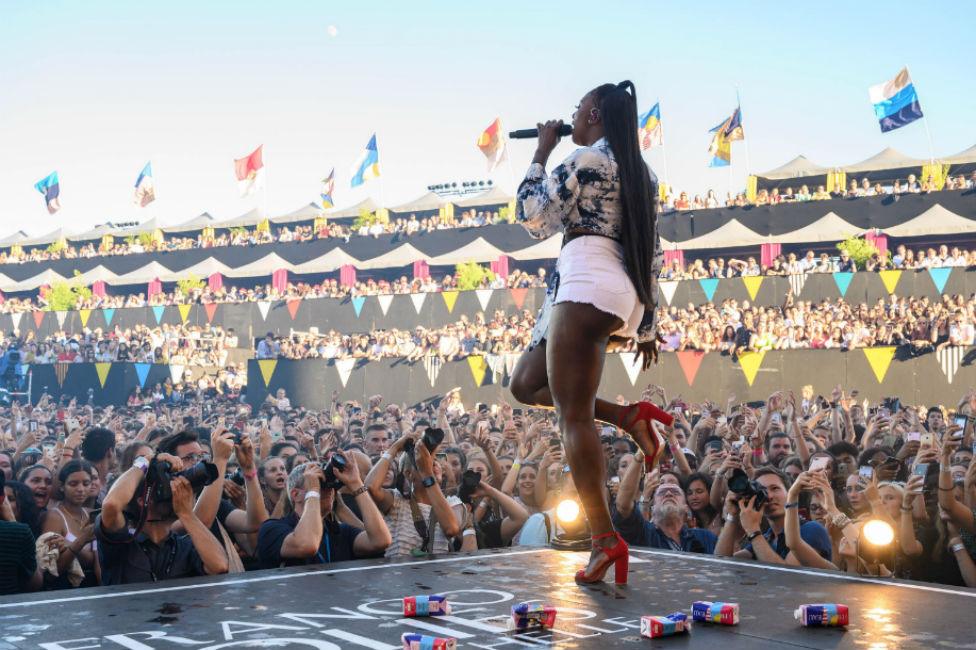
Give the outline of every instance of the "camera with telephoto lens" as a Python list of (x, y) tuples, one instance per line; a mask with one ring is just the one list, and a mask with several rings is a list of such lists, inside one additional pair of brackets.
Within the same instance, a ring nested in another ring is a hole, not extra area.
[(741, 499), (746, 501), (755, 496), (754, 509), (760, 510), (764, 504), (768, 501), (768, 493), (765, 487), (757, 481), (749, 479), (748, 475), (742, 469), (734, 468), (727, 481), (729, 490), (735, 494)]
[(213, 483), (218, 478), (218, 471), (215, 464), (205, 461), (201, 461), (184, 470), (177, 472), (172, 472), (172, 466), (169, 462), (152, 459), (147, 472), (147, 479), (151, 487), (153, 502), (158, 503), (168, 502), (172, 500), (172, 492), (170, 483), (174, 478), (183, 477), (187, 479), (194, 491)]
[[(428, 427), (425, 431), (421, 440), (425, 447), (432, 453), (442, 442), (445, 436), (443, 429), (437, 428), (432, 428)], [(413, 440), (411, 439), (404, 444), (404, 450), (413, 458), (415, 450)]]
[(467, 470), (462, 473), (461, 483), (458, 489), (457, 496), (461, 502), (470, 505), (473, 494), (481, 482), (481, 473), (471, 470)]
[(327, 462), (320, 464), (324, 474), (324, 479), (322, 483), (323, 488), (341, 489), (343, 484), (336, 474), (336, 470), (344, 471), (347, 465), (347, 459), (339, 453), (335, 453)]

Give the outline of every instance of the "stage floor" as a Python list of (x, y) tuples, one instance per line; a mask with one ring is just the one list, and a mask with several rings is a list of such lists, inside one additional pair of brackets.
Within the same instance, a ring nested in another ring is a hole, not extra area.
[[(164, 586), (140, 585), (0, 598), (0, 648), (80, 649), (84, 648), (193, 649), (260, 647), (400, 649), (399, 634), (409, 631), (456, 637), (461, 648), (540, 648), (692, 647), (731, 650), (742, 648), (956, 648), (976, 646), (976, 591), (921, 583), (885, 582), (809, 570), (769, 566), (724, 559), (633, 548), (629, 586), (578, 587), (571, 578), (586, 555), (537, 549), (440, 558), (423, 563), (360, 562), (339, 564), (334, 568), (310, 567), (168, 582)], [(651, 640), (639, 637), (639, 616), (689, 610), (693, 600), (738, 601), (742, 618), (737, 628), (697, 624), (690, 635)], [(511, 604), (533, 600), (554, 604), (559, 611), (555, 630), (519, 634), (505, 629)], [(852, 624), (846, 629), (799, 627), (792, 612), (799, 603), (840, 602), (851, 607)], [(455, 608), (450, 617), (407, 619), (400, 615), (400, 597), (428, 593), (444, 593)]]

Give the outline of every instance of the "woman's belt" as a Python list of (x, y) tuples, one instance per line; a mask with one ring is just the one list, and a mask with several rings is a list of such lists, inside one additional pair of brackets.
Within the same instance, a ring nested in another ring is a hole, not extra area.
[(619, 243), (621, 243), (618, 239), (601, 233), (582, 231), (568, 231), (564, 233), (561, 248), (574, 239), (585, 236), (594, 236), (603, 237)]

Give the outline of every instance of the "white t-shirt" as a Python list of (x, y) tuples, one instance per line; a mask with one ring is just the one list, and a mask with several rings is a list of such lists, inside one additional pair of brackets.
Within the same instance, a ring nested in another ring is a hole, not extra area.
[[(397, 490), (391, 490), (395, 502), (384, 516), (385, 521), (391, 533), (392, 542), (383, 555), (387, 558), (407, 557), (411, 555), (411, 550), (422, 546), (422, 539), (415, 526), (409, 500)], [(435, 528), (432, 542), (429, 549), (431, 553), (444, 553), (453, 552), (453, 548), (439, 524)], [(449, 496), (447, 500), (459, 522), (468, 523), (464, 505), (457, 497)], [(424, 521), (429, 524), (432, 506), (418, 502), (419, 510)], [(463, 534), (468, 534), (474, 530), (468, 525)]]

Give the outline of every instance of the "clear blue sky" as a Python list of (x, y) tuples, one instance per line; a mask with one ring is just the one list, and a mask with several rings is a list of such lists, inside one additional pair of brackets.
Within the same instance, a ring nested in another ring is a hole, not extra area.
[[(499, 115), (507, 128), (530, 126), (545, 118), (568, 118), (579, 98), (596, 84), (628, 78), (635, 81), (642, 110), (661, 99), (669, 177), (673, 186), (700, 193), (711, 186), (724, 195), (730, 182), (728, 170), (707, 168), (708, 130), (730, 114), (739, 87), (752, 172), (773, 168), (802, 152), (817, 164), (851, 164), (889, 145), (917, 157), (929, 156), (924, 127), (918, 122), (888, 135), (881, 135), (866, 92), (908, 64), (931, 130), (936, 155), (949, 155), (976, 143), (976, 94), (971, 69), (976, 53), (969, 12), (957, 3), (933, 3), (613, 2), (332, 2), (310, 1), (162, 2), (4, 0), (0, 23), (0, 181), (0, 237), (20, 228), (37, 235), (61, 225), (78, 230), (104, 221), (158, 218), (167, 223), (182, 222), (203, 211), (225, 219), (262, 205), (263, 198), (239, 199), (231, 161), (264, 143), (271, 213), (284, 213), (318, 198), (319, 181), (336, 166), (338, 206), (350, 205), (369, 194), (392, 205), (422, 194), (429, 183), (485, 178), (485, 162), (474, 144), (480, 131)], [(348, 185), (351, 165), (375, 130), (384, 180), (351, 191)], [(132, 205), (132, 184), (145, 161), (152, 160), (159, 199), (144, 210)], [(56, 168), (60, 172), (62, 211), (50, 217), (32, 184)], [(733, 145), (733, 186), (742, 187), (747, 170), (745, 146)], [(532, 143), (520, 142), (511, 146), (514, 174), (519, 177), (532, 154)], [(503, 165), (493, 179), (510, 189), (513, 175)], [(663, 177), (661, 152), (652, 152), (648, 160)], [(571, 147), (563, 143), (554, 156), (562, 158)]]

